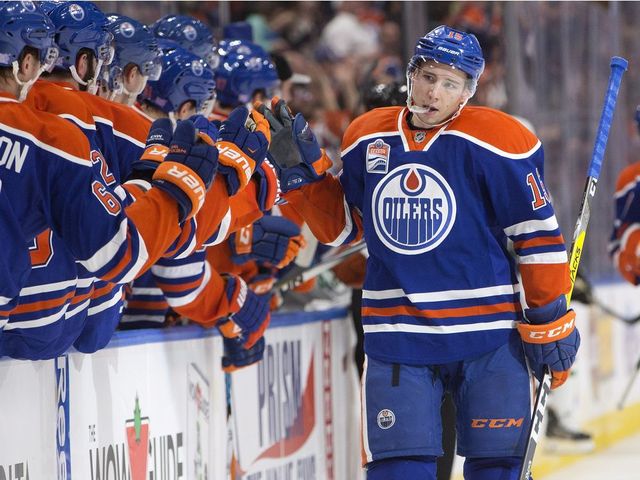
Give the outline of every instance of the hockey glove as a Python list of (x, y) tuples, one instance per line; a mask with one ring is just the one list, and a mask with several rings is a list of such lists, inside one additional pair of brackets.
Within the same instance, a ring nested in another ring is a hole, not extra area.
[(304, 247), (306, 242), (300, 232), (300, 228), (294, 223), (286, 218), (278, 216), (264, 216), (251, 225), (230, 236), (230, 243), (233, 254), (232, 259), (234, 263), (241, 264), (251, 260), (265, 263), (278, 268), (282, 268), (289, 264), (298, 254), (300, 249)]
[(256, 168), (264, 159), (269, 146), (270, 136), (268, 124), (262, 115), (255, 111), (249, 112), (246, 107), (239, 107), (232, 111), (227, 120), (222, 123), (219, 132), (219, 140), (217, 144), (219, 152), (220, 173), (226, 177), (229, 194), (233, 195), (246, 186)]
[(262, 337), (270, 321), (269, 295), (258, 295), (249, 289), (244, 281), (240, 277), (233, 275), (225, 275), (225, 292), (229, 305), (229, 319), (218, 326), (225, 338), (240, 338), (244, 348), (249, 349)]
[(200, 134), (208, 136), (211, 140), (211, 143), (214, 143), (218, 140), (219, 132), (218, 122), (213, 122), (208, 120), (207, 117), (198, 114), (190, 117), (189, 120), (192, 121), (195, 127)]
[(578, 330), (575, 326), (575, 311), (566, 309), (566, 298), (562, 296), (547, 306), (525, 309), (525, 316), (530, 323), (520, 323), (517, 327), (523, 341), (525, 353), (538, 380), (542, 378), (544, 367), (548, 366), (552, 375), (551, 389), (561, 386), (566, 380), (580, 345), (580, 336)]
[(177, 201), (179, 208), (179, 221), (182, 222), (196, 214), (204, 202), (206, 192), (214, 178), (218, 165), (218, 151), (207, 135), (197, 134), (192, 121), (180, 121), (175, 130), (168, 153), (153, 175), (153, 184), (168, 193)]
[(256, 169), (252, 178), (257, 184), (257, 198), (258, 206), (262, 212), (266, 212), (272, 209), (274, 205), (280, 200), (280, 188), (277, 170), (272, 164), (272, 163), (265, 159)]
[(173, 133), (173, 128), (170, 119), (166, 118), (162, 118), (154, 121), (151, 126), (146, 142), (144, 151), (140, 158), (131, 165), (131, 172), (128, 179), (142, 179), (150, 182), (154, 172), (158, 166), (165, 158), (169, 151), (169, 147)]
[(266, 117), (271, 131), (271, 140), (268, 157), (273, 161), (280, 170), (280, 181), (282, 192), (285, 193), (293, 189), (299, 188), (305, 184), (321, 180), (332, 164), (324, 150), (320, 148), (316, 138), (303, 116), (299, 112), (294, 118), (284, 100), (275, 97), (272, 101), (272, 111), (263, 104), (257, 104), (256, 109)]
[(265, 340), (262, 336), (252, 347), (248, 348), (244, 347), (240, 338), (227, 338), (223, 336), (223, 347), (222, 368), (225, 372), (229, 373), (258, 362), (263, 358), (265, 346)]

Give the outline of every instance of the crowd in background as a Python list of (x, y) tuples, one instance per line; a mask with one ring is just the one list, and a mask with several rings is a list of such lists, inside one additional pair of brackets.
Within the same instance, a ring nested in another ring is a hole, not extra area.
[[(255, 41), (269, 51), (285, 57), (298, 75), (293, 80), (293, 101), (309, 119), (335, 161), (342, 133), (351, 119), (362, 112), (361, 99), (368, 86), (378, 81), (404, 83), (406, 58), (410, 57), (413, 39), (441, 23), (476, 34), (483, 48), (487, 65), (472, 103), (501, 109), (527, 119), (545, 145), (547, 163), (555, 173), (547, 178), (564, 232), (572, 231), (583, 188), (586, 170), (591, 154), (609, 70), (609, 58), (614, 55), (626, 56), (633, 67), (640, 41), (634, 33), (633, 19), (640, 14), (637, 3), (567, 2), (432, 2), (428, 4), (377, 1), (373, 2), (183, 2), (132, 6), (132, 2), (106, 2), (126, 14), (132, 8), (141, 20), (153, 21), (158, 15), (176, 11), (196, 16), (220, 33), (224, 22), (246, 21), (252, 25)], [(628, 164), (634, 161), (640, 138), (635, 131), (633, 113), (640, 98), (631, 86), (639, 79), (632, 67), (623, 84), (600, 186), (601, 199), (613, 196), (616, 175)], [(583, 268), (594, 276), (610, 278), (614, 273), (606, 252), (613, 211), (607, 200), (596, 203)], [(405, 23), (412, 17), (422, 30), (412, 33)]]

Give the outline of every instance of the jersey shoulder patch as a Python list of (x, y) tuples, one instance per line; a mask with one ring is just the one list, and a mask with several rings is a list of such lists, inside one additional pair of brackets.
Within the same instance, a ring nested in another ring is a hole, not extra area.
[(500, 111), (491, 108), (490, 107), (465, 107), (457, 118), (446, 127), (446, 134), (458, 135), (497, 153), (512, 156), (525, 156), (539, 147), (540, 140), (519, 121), (512, 116)]

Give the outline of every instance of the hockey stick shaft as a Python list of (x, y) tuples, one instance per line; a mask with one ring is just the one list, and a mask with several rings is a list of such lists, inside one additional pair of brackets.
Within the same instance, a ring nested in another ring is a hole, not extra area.
[(315, 277), (337, 265), (352, 255), (363, 250), (367, 245), (363, 242), (359, 242), (335, 254), (324, 257), (320, 262), (313, 264), (309, 267), (303, 268), (290, 272), (281, 279), (276, 282), (273, 288), (275, 291), (279, 290), (283, 292), (290, 290)]
[(624, 392), (618, 403), (618, 410), (622, 410), (629, 394), (631, 390), (637, 376), (640, 370), (640, 357), (636, 364), (633, 374), (629, 380)]
[[(621, 57), (612, 57), (610, 65), (611, 69), (602, 112), (597, 130), (595, 143), (589, 167), (579, 215), (573, 235), (569, 264), (571, 283), (571, 288), (567, 295), (567, 305), (569, 305), (580, 261), (582, 256), (591, 209), (591, 204), (594, 197), (611, 126), (623, 73), (627, 70), (628, 61)], [(539, 388), (529, 431), (527, 444), (518, 480), (530, 480), (533, 459), (538, 442), (538, 437), (545, 412), (548, 395), (551, 389), (551, 375), (548, 369), (545, 369)]]

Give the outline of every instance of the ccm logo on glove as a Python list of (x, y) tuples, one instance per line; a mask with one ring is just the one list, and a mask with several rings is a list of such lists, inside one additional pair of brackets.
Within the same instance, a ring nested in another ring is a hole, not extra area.
[(536, 343), (541, 344), (548, 343), (566, 338), (575, 330), (575, 313), (570, 311), (555, 321), (549, 323), (537, 325), (529, 324), (519, 324), (518, 329), (524, 341), (530, 343)]

